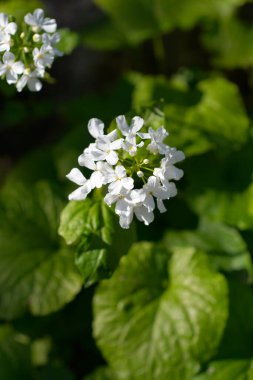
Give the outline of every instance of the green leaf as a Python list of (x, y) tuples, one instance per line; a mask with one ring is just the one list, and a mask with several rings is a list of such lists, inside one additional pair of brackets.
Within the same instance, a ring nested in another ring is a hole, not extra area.
[(9, 15), (13, 16), (19, 21), (23, 21), (23, 18), (25, 14), (29, 12), (33, 12), (36, 8), (43, 8), (43, 7), (42, 3), (38, 0), (2, 0), (0, 6), (0, 12), (3, 12)]
[(227, 323), (219, 349), (217, 357), (219, 360), (228, 358), (235, 359), (244, 359), (253, 357), (253, 350), (252, 346), (253, 334), (253, 295), (252, 288), (244, 284), (237, 280), (231, 280), (228, 282), (229, 288), (229, 317)]
[(201, 362), (205, 362), (214, 354), (221, 339), (227, 316), (227, 287), (223, 276), (209, 268), (207, 259), (204, 253), (198, 250), (181, 248), (176, 250), (171, 257), (164, 248), (146, 242), (135, 244), (127, 256), (123, 257), (117, 270), (110, 280), (104, 281), (99, 285), (94, 300), (94, 335), (98, 345), (113, 371), (115, 371), (119, 379), (163, 379), (184, 380), (189, 378), (198, 371)]
[(207, 372), (196, 377), (195, 376), (193, 380), (253, 380), (253, 360), (225, 360), (223, 361), (218, 361), (211, 364), (208, 368)]
[(121, 256), (125, 254), (135, 239), (134, 226), (128, 230), (123, 230), (119, 225), (118, 217), (114, 213), (102, 200), (93, 201), (89, 198), (84, 201), (72, 201), (66, 206), (61, 215), (61, 220), (59, 230), (59, 234), (66, 240), (67, 244), (78, 244), (76, 258), (76, 264), (80, 271), (85, 281), (85, 286), (89, 286), (99, 280), (108, 277), (112, 274), (118, 263)]
[(164, 111), (165, 125), (170, 134), (168, 141), (169, 145), (175, 146), (183, 150), (187, 157), (193, 155), (205, 153), (210, 150), (219, 149), (227, 150), (236, 149), (246, 142), (249, 135), (249, 121), (241, 98), (238, 89), (234, 84), (223, 78), (211, 78), (200, 81), (193, 90), (186, 81), (176, 79), (169, 81), (162, 77), (155, 77), (135, 75), (131, 75), (130, 78), (135, 86), (133, 94), (133, 106), (138, 110), (155, 102), (159, 104), (157, 107)]
[(244, 24), (235, 18), (230, 18), (222, 21), (216, 28), (212, 28), (203, 35), (203, 44), (214, 54), (213, 63), (220, 67), (223, 67), (227, 69), (231, 69), (239, 67), (247, 68), (253, 64), (253, 48), (252, 44), (253, 34), (253, 27)]
[(22, 380), (32, 380), (32, 371), (30, 359), (30, 350), (29, 341), (27, 337), (23, 335), (19, 334), (12, 330), (11, 326), (5, 325), (0, 325), (0, 378), (6, 380), (13, 380), (17, 379)]
[(80, 41), (80, 38), (78, 33), (74, 32), (67, 28), (63, 28), (58, 30), (59, 34), (60, 32), (61, 39), (57, 46), (58, 49), (65, 54), (70, 54), (78, 45)]
[(197, 230), (181, 231), (170, 231), (165, 235), (164, 242), (167, 248), (171, 249), (179, 247), (194, 247), (202, 250), (208, 253), (210, 261), (215, 268), (228, 271), (239, 270), (246, 270), (252, 277), (252, 263), (250, 253), (249, 253), (245, 242), (237, 230), (235, 229), (220, 223), (214, 223), (206, 220), (202, 220)]
[(84, 380), (116, 380), (112, 372), (109, 368), (105, 367), (100, 367), (92, 373), (83, 379)]
[(72, 251), (62, 244), (57, 235), (57, 230), (60, 210), (62, 209), (63, 201), (58, 191), (44, 182), (40, 182), (29, 189), (23, 185), (16, 183), (15, 187), (8, 186), (2, 191), (0, 209), (0, 318), (13, 318), (21, 315), (28, 309), (32, 314), (39, 315), (47, 314), (57, 310), (74, 298), (81, 288), (81, 279), (74, 267)]
[(213, 18), (228, 17), (234, 10), (238, 6), (245, 0), (225, 0), (221, 2), (218, 0), (214, 0), (207, 5), (206, 1), (200, 2), (197, 0), (182, 0), (179, 2), (175, 0), (130, 0), (123, 2), (120, 0), (95, 0), (96, 4), (106, 13), (107, 17), (105, 21), (90, 28), (85, 31), (84, 40), (91, 46), (100, 49), (110, 49), (119, 48), (127, 44), (134, 46), (149, 38), (153, 38), (162, 33), (170, 31), (176, 28), (188, 29), (192, 27), (204, 18)]
[(236, 149), (246, 141), (249, 135), (249, 121), (246, 114), (244, 106), (237, 87), (232, 83), (222, 78), (212, 78), (201, 81), (197, 86), (202, 95), (200, 100), (195, 106), (189, 107), (176, 107), (170, 104), (165, 107), (165, 115), (172, 142), (176, 146), (181, 145), (187, 156), (202, 153), (215, 148), (226, 149)]
[(74, 374), (69, 371), (69, 369), (62, 367), (58, 366), (48, 365), (48, 366), (41, 368), (41, 369), (36, 377), (36, 380), (75, 380), (76, 376), (75, 378)]
[(197, 214), (203, 215), (210, 220), (219, 222), (223, 222), (237, 227), (242, 230), (253, 229), (253, 183), (243, 192), (228, 192), (209, 189), (200, 194), (191, 194), (187, 199), (190, 205)]

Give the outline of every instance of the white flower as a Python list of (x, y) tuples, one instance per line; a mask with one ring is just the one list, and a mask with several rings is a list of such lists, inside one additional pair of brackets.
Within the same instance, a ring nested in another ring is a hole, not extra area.
[(134, 181), (131, 177), (127, 177), (126, 169), (121, 165), (119, 165), (115, 167), (114, 176), (110, 176), (110, 180), (111, 182), (108, 188), (109, 192), (113, 195), (119, 194), (120, 193), (122, 189), (129, 190), (133, 189), (134, 185)]
[(75, 168), (73, 168), (66, 176), (68, 179), (80, 186), (80, 187), (73, 192), (68, 196), (69, 200), (84, 200), (90, 192), (91, 192), (92, 188), (90, 181), (86, 179), (80, 171), (79, 169)]
[(116, 122), (118, 127), (123, 135), (124, 136), (128, 139), (129, 138), (135, 137), (139, 130), (143, 127), (144, 123), (144, 121), (141, 117), (137, 116), (134, 117), (131, 122), (130, 127), (128, 124), (124, 115), (121, 115), (116, 118)]
[(168, 133), (164, 127), (161, 127), (156, 130), (154, 130), (151, 128), (149, 128), (149, 134), (151, 139), (151, 143), (147, 146), (147, 150), (154, 154), (160, 153), (161, 154), (166, 154), (168, 147), (167, 145), (163, 143), (163, 141), (168, 135)]
[(110, 207), (119, 200), (121, 200), (125, 198), (129, 193), (129, 191), (122, 187), (120, 191), (116, 194), (112, 194), (111, 192), (108, 192), (104, 198), (105, 203)]
[(183, 152), (179, 151), (175, 149), (167, 156), (162, 159), (160, 168), (155, 168), (154, 171), (154, 176), (158, 177), (164, 185), (168, 180), (174, 179), (173, 180), (179, 181), (178, 180), (183, 177), (184, 173), (182, 169), (178, 169), (174, 164), (175, 163), (182, 160), (184, 156)]
[(51, 67), (52, 64), (54, 60), (54, 56), (53, 49), (50, 47), (45, 45), (42, 45), (41, 49), (37, 48), (38, 47), (34, 48), (32, 53), (35, 66), (40, 69), (43, 68), (47, 67)]
[(29, 13), (24, 17), (24, 21), (29, 25), (32, 26), (33, 31), (36, 32), (43, 30), (48, 33), (53, 33), (56, 31), (57, 27), (56, 21), (55, 19), (45, 18), (44, 15), (44, 11), (41, 9), (37, 9), (32, 13), (34, 14)]
[(129, 153), (130, 156), (135, 156), (139, 147), (141, 147), (145, 144), (144, 143), (142, 140), (141, 142), (137, 144), (135, 136), (128, 136), (125, 140), (122, 145), (122, 148)]
[(14, 22), (10, 22), (9, 24), (9, 19), (7, 15), (3, 13), (0, 13), (0, 33), (4, 33), (9, 35), (13, 35), (16, 33), (17, 29), (17, 24)]
[[(104, 124), (101, 120), (94, 118), (89, 120), (88, 129), (95, 142), (90, 144), (83, 152), (78, 159), (79, 164), (88, 168), (93, 171), (88, 181), (83, 177), (74, 180), (81, 185), (82, 188), (71, 194), (72, 199), (79, 197), (82, 199), (87, 192), (96, 187), (107, 186), (107, 193), (104, 198), (105, 203), (110, 207), (114, 205), (115, 212), (119, 217), (119, 223), (122, 228), (129, 228), (134, 216), (148, 226), (154, 219), (154, 210), (157, 207), (161, 213), (166, 211), (163, 201), (169, 199), (177, 194), (177, 189), (174, 182), (170, 182), (170, 180), (177, 180), (181, 178), (183, 174), (182, 170), (177, 168), (174, 164), (184, 159), (184, 153), (163, 143), (164, 139), (168, 134), (166, 130), (162, 127), (156, 130), (149, 128), (148, 133), (144, 130), (143, 133), (139, 132), (144, 124), (144, 120), (137, 116), (133, 118), (130, 126), (128, 125), (124, 116), (119, 116), (116, 120), (119, 129), (124, 138), (118, 138), (117, 129), (106, 135), (104, 132)], [(148, 144), (146, 144), (140, 139), (148, 139), (152, 141)], [(134, 159), (125, 154), (124, 151), (128, 152), (130, 156), (137, 155)], [(133, 178), (127, 176), (129, 167)], [(154, 167), (160, 159), (160, 167)], [(140, 177), (144, 184), (140, 189)], [(135, 188), (135, 179), (137, 182), (137, 188)], [(87, 191), (87, 182), (90, 184)], [(74, 178), (78, 174), (74, 172)], [(142, 150), (138, 151), (141, 146)], [(156, 157), (152, 156), (156, 153)]]
[(55, 46), (59, 43), (60, 39), (60, 34), (58, 33), (51, 34), (45, 33), (42, 36), (42, 41), (45, 46), (48, 46), (52, 47), (54, 54), (54, 56), (63, 56), (63, 53), (56, 48)]
[(0, 52), (7, 51), (11, 50), (10, 49), (11, 41), (11, 36), (9, 34), (2, 32), (0, 32)]
[[(88, 130), (91, 136), (95, 138), (107, 136), (111, 142), (117, 139), (118, 135), (118, 133), (116, 129), (106, 135), (104, 133), (104, 124), (101, 120), (96, 118), (93, 118), (89, 120), (88, 125)], [(90, 144), (91, 146), (96, 145), (94, 144)]]
[(90, 150), (90, 154), (93, 160), (96, 161), (106, 160), (110, 165), (115, 165), (118, 161), (118, 155), (115, 150), (119, 150), (122, 146), (122, 139), (118, 139), (111, 142), (111, 138), (108, 134), (103, 136), (99, 136), (96, 140), (95, 147), (94, 147)]
[(93, 170), (93, 173), (91, 174), (90, 181), (93, 188), (101, 188), (103, 185), (108, 183), (112, 181), (113, 176), (114, 172), (113, 168), (107, 163), (102, 161), (94, 162), (90, 156), (82, 154), (79, 158), (79, 164), (92, 170)]
[(127, 123), (124, 115), (123, 115), (116, 117), (116, 122), (118, 127), (125, 138), (124, 142), (123, 143), (122, 148), (126, 151), (132, 156), (136, 155), (138, 147), (142, 147), (144, 144), (143, 140), (137, 144), (136, 140), (136, 136), (138, 136), (142, 135), (138, 133), (141, 128), (143, 127), (144, 121), (143, 119), (137, 116), (133, 118), (131, 123), (129, 127), (128, 123)]
[(152, 211), (150, 211), (145, 207), (144, 202), (146, 197), (146, 193), (141, 188), (136, 190), (132, 190), (127, 196), (122, 199), (118, 200), (115, 207), (115, 212), (120, 218), (119, 222), (122, 228), (128, 229), (133, 219), (134, 213), (138, 220), (142, 221), (145, 225), (149, 225), (154, 219), (154, 215)]
[(17, 92), (21, 92), (26, 85), (31, 92), (36, 92), (40, 91), (42, 87), (42, 82), (37, 78), (43, 78), (45, 73), (44, 69), (36, 69), (32, 71), (29, 69), (25, 69), (23, 74), (16, 84)]
[(149, 211), (153, 211), (155, 207), (154, 197), (157, 198), (157, 206), (159, 210), (161, 213), (166, 211), (166, 209), (163, 203), (163, 200), (176, 196), (177, 192), (177, 191), (176, 187), (174, 183), (170, 183), (166, 181), (166, 186), (162, 186), (159, 179), (158, 178), (154, 176), (149, 176), (147, 184), (144, 185), (143, 188), (146, 193), (146, 198), (144, 204), (147, 208)]
[(23, 73), (24, 69), (24, 64), (20, 61), (15, 62), (15, 57), (13, 53), (9, 52), (5, 52), (3, 56), (3, 63), (0, 63), (0, 76), (5, 75), (6, 75), (6, 79), (8, 84), (12, 84), (17, 82), (18, 78), (18, 75)]

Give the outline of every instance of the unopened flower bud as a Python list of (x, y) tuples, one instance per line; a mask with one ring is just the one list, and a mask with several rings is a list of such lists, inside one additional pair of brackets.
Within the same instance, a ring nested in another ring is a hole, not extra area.
[(142, 171), (138, 171), (137, 174), (138, 177), (141, 178), (145, 175), (144, 174)]
[(32, 38), (33, 40), (33, 42), (37, 43), (41, 41), (41, 34), (40, 36), (37, 32), (36, 34), (34, 34)]
[(149, 164), (149, 160), (148, 159), (144, 159), (143, 162), (145, 164)]
[(25, 33), (23, 31), (20, 35), (20, 38), (23, 39), (24, 39), (25, 35)]
[(29, 48), (25, 46), (23, 48), (24, 53), (28, 53), (29, 52)]
[(40, 27), (38, 26), (33, 26), (32, 29), (33, 32), (36, 33), (40, 31)]

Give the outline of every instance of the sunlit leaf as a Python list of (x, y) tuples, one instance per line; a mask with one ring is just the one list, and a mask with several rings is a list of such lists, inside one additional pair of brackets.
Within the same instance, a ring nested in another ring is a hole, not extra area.
[(113, 272), (116, 267), (121, 256), (125, 254), (135, 239), (134, 226), (128, 230), (122, 230), (119, 224), (118, 218), (111, 209), (107, 206), (103, 200), (92, 201), (90, 198), (83, 201), (71, 201), (62, 212), (61, 217), (61, 221), (59, 229), (59, 234), (66, 240), (67, 244), (77, 244), (76, 264), (83, 276), (86, 287), (101, 279), (109, 277)]
[(208, 253), (210, 261), (215, 268), (228, 271), (239, 270), (246, 270), (251, 277), (253, 273), (251, 257), (245, 242), (237, 230), (220, 223), (215, 223), (204, 220), (200, 224), (199, 228), (196, 230), (182, 231), (169, 231), (165, 236), (164, 242), (167, 248), (169, 249), (177, 247), (194, 247), (205, 251)]
[(1, 225), (0, 242), (0, 316), (4, 318), (14, 318), (29, 310), (36, 315), (44, 315), (57, 310), (74, 298), (81, 288), (81, 279), (74, 267), (73, 252), (66, 247), (57, 235), (59, 216), (63, 203), (61, 196), (46, 183), (42, 182), (37, 184), (33, 189), (17, 183), (15, 187), (6, 187), (1, 195), (0, 221)]
[(252, 380), (253, 376), (253, 365), (252, 360), (225, 360), (223, 361), (211, 363), (207, 370), (207, 372), (196, 377), (192, 380), (248, 380)]
[(12, 380), (16, 379), (25, 380), (32, 380), (32, 371), (30, 359), (30, 352), (29, 339), (25, 336), (21, 334), (16, 333), (9, 325), (0, 325), (0, 378), (6, 380)]
[(227, 316), (227, 287), (223, 276), (210, 269), (208, 265), (206, 256), (201, 251), (192, 249), (179, 249), (170, 257), (164, 249), (149, 243), (137, 243), (130, 251), (128, 255), (122, 258), (118, 268), (110, 280), (102, 282), (97, 291), (94, 301), (95, 320), (94, 325), (94, 334), (98, 345), (110, 366), (116, 373), (119, 379), (169, 379), (178, 380), (187, 379), (198, 371), (200, 363), (209, 359), (215, 352), (221, 338)]

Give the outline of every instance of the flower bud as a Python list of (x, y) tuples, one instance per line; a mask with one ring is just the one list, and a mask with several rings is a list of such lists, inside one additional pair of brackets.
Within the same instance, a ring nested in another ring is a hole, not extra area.
[(148, 159), (144, 159), (143, 162), (145, 164), (149, 164), (149, 160)]
[(33, 40), (33, 42), (37, 43), (41, 41), (41, 34), (40, 36), (37, 32), (36, 34), (34, 34), (32, 38)]
[(138, 171), (137, 174), (138, 177), (141, 178), (145, 175), (144, 174), (142, 171)]

